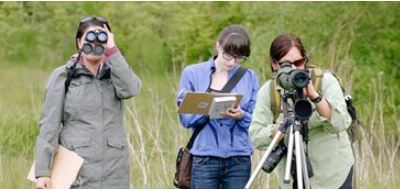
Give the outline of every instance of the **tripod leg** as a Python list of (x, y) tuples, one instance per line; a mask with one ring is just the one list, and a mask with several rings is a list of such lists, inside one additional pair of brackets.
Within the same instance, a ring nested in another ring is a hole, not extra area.
[(286, 164), (284, 179), (284, 183), (288, 183), (290, 182), (290, 178), (291, 166), (293, 154), (294, 138), (293, 129), (293, 125), (290, 125), (289, 127), (289, 131), (288, 136), (289, 134), (288, 144), (288, 148)]
[(295, 143), (296, 161), (296, 165), (297, 183), (297, 188), (299, 189), (303, 189), (303, 182), (302, 167), (301, 154), (301, 150), (300, 139), (300, 133), (297, 129), (295, 132)]
[(262, 158), (257, 166), (255, 170), (251, 176), (249, 180), (245, 186), (245, 189), (249, 189), (255, 179), (255, 178), (258, 174), (262, 168), (263, 165), (266, 160), (272, 151), (274, 147), (278, 144), (278, 140), (280, 137), (282, 133), (281, 131), (278, 131), (274, 137), (271, 143), (268, 147)]
[(301, 135), (299, 136), (300, 140), (300, 147), (301, 157), (303, 173), (304, 185), (305, 189), (310, 189), (309, 180), (308, 172), (307, 167), (305, 152), (303, 140)]

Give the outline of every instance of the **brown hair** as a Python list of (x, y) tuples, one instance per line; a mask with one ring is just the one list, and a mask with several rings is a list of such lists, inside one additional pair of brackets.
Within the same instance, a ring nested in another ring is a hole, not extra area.
[(224, 52), (234, 56), (246, 56), (246, 57), (250, 56), (250, 41), (248, 32), (241, 26), (239, 25), (230, 25), (222, 30), (219, 35), (217, 40), (221, 46)]
[[(86, 17), (82, 20), (89, 20), (87, 21), (81, 21), (79, 24), (76, 35), (75, 42), (77, 50), (79, 50), (79, 48), (77, 40), (81, 38), (87, 29), (91, 26), (98, 26), (104, 28), (104, 24), (106, 24), (106, 26), (111, 33), (111, 29), (108, 23), (105, 19), (106, 18), (102, 17), (90, 16), (91, 17)], [(97, 19), (99, 18), (103, 19), (101, 20)]]
[(288, 53), (292, 47), (296, 47), (300, 52), (303, 57), (306, 57), (306, 52), (304, 47), (300, 39), (296, 36), (290, 33), (285, 33), (276, 37), (273, 41), (270, 48), (270, 56), (273, 62), (274, 61), (278, 61)]

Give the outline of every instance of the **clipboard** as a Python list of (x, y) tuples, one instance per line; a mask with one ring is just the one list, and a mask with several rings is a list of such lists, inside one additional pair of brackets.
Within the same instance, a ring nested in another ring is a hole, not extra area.
[(214, 97), (235, 96), (237, 101), (236, 102), (235, 106), (239, 106), (242, 98), (243, 96), (242, 94), (234, 93), (213, 93), (191, 92), (187, 92), (178, 110), (179, 115), (180, 114), (197, 114), (208, 115), (211, 104)]
[[(75, 180), (77, 176), (78, 172), (82, 165), (84, 161), (84, 159), (74, 152), (67, 149), (60, 144), (56, 151), (54, 158), (54, 162), (52, 168), (50, 184), (50, 188), (55, 189), (69, 189), (72, 184)], [(34, 161), (27, 177), (27, 179), (35, 183), (36, 183), (35, 172), (34, 166), (36, 165)]]

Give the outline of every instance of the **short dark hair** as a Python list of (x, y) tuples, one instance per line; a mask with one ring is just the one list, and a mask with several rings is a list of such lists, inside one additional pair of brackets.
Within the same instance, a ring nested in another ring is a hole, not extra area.
[(293, 34), (289, 33), (285, 33), (276, 37), (273, 41), (270, 48), (270, 56), (273, 62), (274, 61), (278, 61), (288, 53), (292, 47), (296, 47), (300, 52), (303, 57), (306, 57), (306, 52), (304, 47), (301, 41), (298, 37)]
[[(75, 40), (76, 48), (79, 49), (78, 42), (77, 44), (77, 39), (81, 38), (87, 29), (91, 26), (98, 26), (104, 28), (104, 24), (106, 24), (106, 26), (111, 33), (111, 29), (108, 23), (105, 19), (106, 18), (102, 17), (90, 16), (91, 17), (86, 17), (82, 20), (88, 20), (86, 21), (80, 22), (78, 27)], [(91, 18), (92, 19), (87, 19), (87, 18)], [(100, 18), (102, 19), (97, 19)]]
[(221, 46), (224, 52), (228, 53), (234, 56), (246, 56), (246, 57), (250, 56), (250, 41), (248, 32), (242, 26), (238, 25), (230, 25), (222, 30), (219, 35), (217, 40)]

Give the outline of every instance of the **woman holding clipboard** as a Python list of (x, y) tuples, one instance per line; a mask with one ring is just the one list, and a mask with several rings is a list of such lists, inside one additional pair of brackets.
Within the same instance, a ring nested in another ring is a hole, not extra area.
[[(180, 121), (183, 127), (190, 128), (194, 131), (197, 129), (202, 128), (195, 140), (190, 152), (193, 156), (191, 182), (191, 188), (213, 189), (224, 188), (243, 188), (250, 177), (251, 169), (251, 157), (253, 149), (248, 132), (259, 84), (258, 77), (255, 72), (249, 69), (244, 69), (239, 66), (250, 56), (250, 40), (247, 32), (241, 25), (231, 25), (222, 30), (215, 44), (216, 55), (207, 61), (188, 66), (182, 72), (177, 100), (178, 105), (181, 104), (187, 92), (213, 92), (217, 93), (226, 92), (238, 93), (243, 95), (240, 105), (234, 108), (229, 109), (222, 113), (222, 119), (210, 119), (208, 115), (190, 114), (179, 114)], [(240, 79), (232, 83), (233, 78)], [(237, 72), (241, 72), (241, 76), (238, 76)]]

